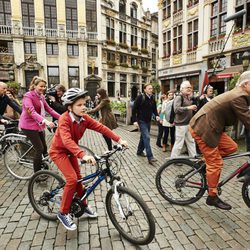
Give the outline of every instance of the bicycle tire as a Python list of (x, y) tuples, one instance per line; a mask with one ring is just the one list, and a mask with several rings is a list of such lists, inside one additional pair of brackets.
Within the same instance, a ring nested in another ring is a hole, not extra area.
[(42, 217), (48, 220), (53, 221), (57, 221), (57, 215), (60, 209), (61, 197), (62, 197), (63, 189), (65, 182), (62, 177), (55, 173), (50, 171), (42, 170), (35, 173), (29, 181), (28, 188), (28, 196), (31, 204), (34, 210)]
[[(126, 216), (126, 220), (123, 219), (120, 213), (115, 200), (113, 196), (114, 192), (111, 188), (108, 192), (106, 196), (106, 206), (107, 212), (111, 221), (120, 234), (126, 239), (130, 242), (137, 245), (145, 245), (150, 243), (153, 239), (155, 235), (155, 223), (154, 218), (150, 210), (146, 204), (141, 197), (131, 190), (120, 185), (117, 189), (119, 193), (119, 199), (121, 206), (125, 205), (128, 207), (121, 207)], [(135, 229), (141, 230), (139, 237), (137, 239)], [(141, 216), (145, 216), (145, 219), (143, 221), (143, 217), (140, 217), (139, 212), (143, 212)], [(133, 222), (132, 227), (128, 226), (129, 221)], [(143, 224), (136, 227), (135, 222)], [(129, 200), (134, 202), (129, 204), (123, 204), (128, 203), (128, 199)], [(121, 200), (125, 197), (125, 201)], [(132, 220), (131, 216), (135, 217)], [(132, 205), (134, 210), (132, 212)], [(117, 215), (120, 217), (117, 219)], [(137, 219), (139, 216), (139, 220)], [(128, 231), (125, 230), (128, 229)]]
[(4, 154), (4, 164), (10, 174), (14, 177), (20, 180), (27, 180), (31, 178), (34, 172), (33, 167), (33, 157), (35, 153), (35, 151), (33, 147), (30, 152), (24, 157), (23, 156), (28, 149), (33, 145), (28, 142), (29, 141), (20, 141), (12, 143), (6, 147)]
[(173, 204), (182, 205), (186, 205), (194, 203), (200, 199), (204, 195), (206, 188), (206, 182), (205, 171), (198, 172), (193, 176), (188, 179), (188, 181), (183, 181), (183, 174), (187, 174), (190, 171), (196, 170), (199, 166), (193, 162), (187, 159), (174, 159), (168, 161), (161, 166), (157, 172), (155, 182), (156, 180), (156, 185), (158, 190), (162, 197), (168, 201)]
[(243, 186), (242, 187), (242, 197), (246, 205), (250, 208), (250, 177), (248, 177), (244, 182)]
[[(91, 174), (96, 173), (96, 172), (99, 168), (99, 164), (97, 161), (95, 165), (93, 165), (89, 163), (84, 163), (84, 164), (79, 162), (80, 170), (81, 175), (83, 176), (87, 176)], [(95, 154), (92, 150), (85, 146), (81, 145), (78, 146), (84, 151), (86, 155), (95, 156)], [(84, 181), (83, 184), (86, 184), (92, 181), (93, 181), (94, 178), (91, 178), (91, 179)]]

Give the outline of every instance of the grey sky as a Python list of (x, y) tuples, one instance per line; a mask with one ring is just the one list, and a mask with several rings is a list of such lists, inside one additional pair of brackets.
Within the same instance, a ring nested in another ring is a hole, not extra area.
[(157, 3), (158, 5), (158, 0), (142, 0), (144, 9), (146, 11), (149, 7), (149, 9), (151, 13), (153, 12), (157, 12), (158, 10)]

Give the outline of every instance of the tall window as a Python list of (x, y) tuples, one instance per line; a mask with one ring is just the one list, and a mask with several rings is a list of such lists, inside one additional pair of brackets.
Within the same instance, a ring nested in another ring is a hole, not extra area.
[(137, 46), (137, 28), (132, 26), (131, 27), (131, 46)]
[(138, 59), (135, 57), (131, 57), (131, 66), (135, 66), (138, 65)]
[(34, 42), (24, 42), (24, 52), (27, 54), (36, 54), (36, 43)]
[(111, 40), (114, 41), (114, 19), (110, 18), (107, 17), (106, 20), (106, 38), (107, 40)]
[(188, 5), (187, 6), (188, 8), (193, 6), (199, 3), (199, 0), (188, 0)]
[(119, 42), (125, 44), (127, 43), (127, 39), (126, 28), (126, 24), (122, 22), (120, 22), (119, 25), (120, 25), (119, 38)]
[(93, 45), (88, 45), (87, 48), (88, 52), (88, 56), (93, 57), (97, 57), (98, 55), (98, 50), (97, 46)]
[(147, 49), (148, 45), (148, 32), (145, 30), (141, 30), (141, 48)]
[(59, 68), (58, 66), (48, 66), (47, 71), (48, 69), (48, 87), (52, 87), (52, 85), (55, 85), (60, 83)]
[(107, 80), (108, 86), (108, 94), (110, 97), (114, 97), (115, 95), (115, 73), (108, 72), (107, 74), (107, 78), (108, 82)]
[(197, 48), (198, 44), (198, 19), (194, 20), (188, 23), (188, 51), (195, 50)]
[(224, 21), (225, 18), (227, 14), (227, 0), (217, 0), (212, 3), (211, 23), (211, 27), (210, 34), (211, 37), (226, 33), (226, 24)]
[(136, 3), (132, 3), (130, 10), (130, 14), (131, 18), (137, 19), (137, 7)]
[(126, 5), (125, 0), (120, 0), (119, 3), (119, 13), (126, 14)]
[(120, 74), (120, 96), (122, 97), (126, 97), (127, 95), (127, 75), (125, 74)]
[(120, 64), (127, 64), (127, 55), (123, 54), (120, 54)]
[(22, 0), (21, 4), (22, 12), (22, 22), (24, 27), (35, 27), (35, 20), (34, 5), (34, 1), (32, 0)]
[(11, 5), (10, 0), (0, 0), (0, 25), (4, 25), (11, 26)]
[(152, 48), (152, 69), (154, 69), (155, 71), (156, 67), (156, 61), (157, 63), (156, 58), (156, 49), (154, 48)]
[(164, 0), (163, 3), (163, 20), (170, 17), (171, 15), (171, 0)]
[(183, 9), (183, 0), (174, 0), (173, 5), (174, 5), (174, 9), (173, 12), (175, 13)]
[(75, 87), (79, 88), (80, 84), (79, 83), (79, 67), (68, 67), (68, 71), (69, 83), (69, 88)]
[(13, 43), (12, 41), (0, 40), (0, 53), (6, 53), (13, 54)]
[(173, 54), (177, 54), (182, 53), (182, 25), (178, 26), (173, 29)]
[(77, 13), (77, 0), (66, 0), (66, 29), (69, 30), (78, 30)]
[(58, 55), (58, 44), (56, 43), (47, 43), (46, 45), (46, 49), (47, 55)]
[(108, 51), (107, 54), (107, 61), (115, 61), (116, 60), (115, 57), (115, 53), (110, 51)]
[(78, 56), (79, 54), (79, 50), (78, 45), (74, 44), (68, 44), (67, 46), (68, 52), (68, 56)]
[(171, 53), (171, 30), (168, 31), (164, 33), (163, 34), (163, 57), (170, 57)]
[(44, 0), (44, 6), (45, 24), (45, 28), (52, 29), (57, 29), (57, 13), (56, 4), (56, 0)]
[(235, 12), (237, 12), (243, 9), (246, 9), (247, 11), (247, 13), (241, 17), (236, 20), (236, 28), (239, 29), (246, 28), (250, 28), (250, 0), (236, 0), (236, 5)]
[(87, 31), (92, 32), (97, 32), (97, 13), (96, 4), (96, 0), (86, 0), (86, 17)]

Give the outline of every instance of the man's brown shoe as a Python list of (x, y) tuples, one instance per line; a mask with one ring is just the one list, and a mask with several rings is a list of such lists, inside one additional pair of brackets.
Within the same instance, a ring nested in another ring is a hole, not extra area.
[(214, 206), (221, 209), (226, 210), (230, 210), (232, 209), (231, 205), (227, 204), (227, 203), (222, 201), (218, 196), (208, 196), (206, 202), (206, 204), (210, 206)]
[(152, 165), (153, 165), (154, 162), (157, 162), (157, 159), (153, 158), (149, 160), (148, 159), (148, 163)]

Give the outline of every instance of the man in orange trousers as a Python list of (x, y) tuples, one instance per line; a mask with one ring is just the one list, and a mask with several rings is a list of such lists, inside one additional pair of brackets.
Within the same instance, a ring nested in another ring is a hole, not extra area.
[(217, 189), (223, 163), (222, 157), (223, 157), (237, 151), (237, 145), (224, 131), (225, 126), (232, 126), (239, 120), (243, 123), (248, 131), (250, 131), (250, 114), (249, 110), (250, 100), (250, 71), (245, 71), (240, 77), (236, 87), (232, 90), (218, 96), (213, 99), (202, 107), (191, 120), (189, 129), (193, 137), (196, 141), (205, 159), (206, 165), (206, 171), (208, 190), (208, 197), (206, 201), (206, 205), (214, 206), (221, 209), (230, 210), (232, 207), (217, 196)]

